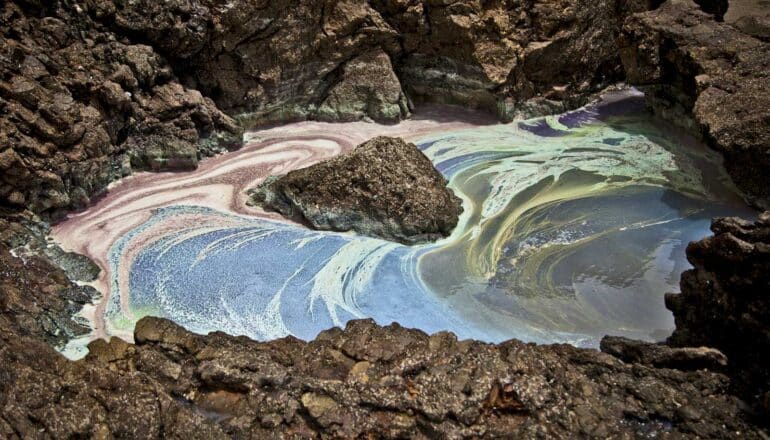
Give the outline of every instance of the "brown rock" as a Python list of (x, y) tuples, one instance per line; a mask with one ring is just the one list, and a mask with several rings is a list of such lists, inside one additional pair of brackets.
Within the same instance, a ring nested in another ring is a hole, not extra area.
[(398, 138), (377, 137), (360, 145), (348, 154), (302, 169), (293, 171), (284, 176), (271, 178), (251, 192), (252, 201), (279, 212), (291, 219), (306, 223), (317, 229), (344, 231), (355, 231), (361, 234), (384, 238), (410, 244), (448, 236), (457, 223), (462, 208), (460, 199), (446, 187), (447, 181), (417, 147)]
[(338, 83), (332, 87), (316, 113), (316, 118), (321, 120), (340, 121), (351, 121), (369, 118), (382, 122), (395, 123), (409, 116), (409, 107), (399, 81), (394, 72), (388, 55), (381, 51), (364, 54), (346, 63), (342, 68), (342, 74)]
[[(6, 167), (0, 179), (0, 202), (31, 209), (46, 216), (56, 217), (66, 210), (84, 206), (91, 196), (102, 192), (110, 182), (131, 172), (123, 166), (129, 156), (136, 167), (159, 169), (189, 169), (195, 167), (200, 156), (209, 155), (239, 146), (241, 131), (232, 120), (196, 91), (188, 89), (178, 83), (169, 64), (151, 46), (133, 43), (99, 26), (84, 10), (101, 3), (45, 5), (18, 0), (0, 4), (0, 137), (0, 167)], [(161, 21), (168, 14), (161, 14), (154, 20)], [(56, 179), (48, 178), (51, 173), (56, 174)]]
[(735, 218), (714, 219), (712, 229), (715, 235), (690, 244), (687, 249), (687, 255), (694, 268), (682, 274), (680, 294), (666, 294), (666, 306), (673, 312), (676, 322), (676, 329), (667, 342), (671, 345), (681, 347), (708, 346), (717, 348), (727, 355), (736, 390), (749, 400), (756, 402), (757, 398), (770, 390), (770, 359), (767, 354), (770, 350), (770, 237), (770, 213), (766, 212), (754, 223)]
[(655, 344), (618, 337), (605, 336), (601, 342), (601, 351), (617, 357), (625, 362), (651, 365), (660, 368), (673, 368), (685, 370), (691, 370), (704, 368), (719, 371), (724, 370), (728, 363), (727, 357), (718, 350), (706, 347), (693, 347), (675, 348), (660, 344)]
[(727, 170), (737, 185), (747, 193), (753, 203), (763, 208), (770, 207), (770, 186), (766, 185), (770, 164), (770, 78), (767, 74), (770, 69), (770, 44), (745, 34), (729, 24), (716, 22), (689, 0), (673, 0), (665, 3), (657, 10), (632, 16), (625, 24), (621, 42), (621, 54), (630, 83), (644, 87), (648, 102), (657, 113), (702, 135), (711, 146), (724, 155)]

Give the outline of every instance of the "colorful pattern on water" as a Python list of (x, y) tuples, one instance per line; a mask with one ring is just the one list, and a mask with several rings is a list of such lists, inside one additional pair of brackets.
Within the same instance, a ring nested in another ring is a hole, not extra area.
[[(167, 206), (156, 209), (149, 219), (117, 240), (109, 251), (111, 294), (105, 314), (108, 333), (129, 332), (140, 316), (165, 316), (196, 332), (223, 331), (262, 340), (291, 335), (310, 340), (320, 331), (355, 318), (371, 317), (383, 325), (392, 322), (430, 332), (450, 329), (461, 337), (496, 342), (511, 338), (537, 342), (564, 342), (594, 347), (605, 333), (651, 340), (665, 339), (673, 327), (673, 319), (662, 303), (665, 292), (678, 291), (679, 274), (688, 267), (684, 254), (685, 244), (708, 234), (709, 218), (720, 215), (751, 215), (738, 198), (713, 153), (646, 114), (639, 96), (625, 96), (563, 115), (504, 125), (495, 125), (428, 134), (416, 143), (450, 181), (450, 187), (463, 199), (465, 211), (453, 235), (436, 243), (411, 247), (352, 234), (312, 231), (293, 224), (198, 206)], [(124, 249), (144, 236), (140, 250), (128, 257)], [(127, 283), (119, 283), (118, 274), (122, 265), (131, 265)]]

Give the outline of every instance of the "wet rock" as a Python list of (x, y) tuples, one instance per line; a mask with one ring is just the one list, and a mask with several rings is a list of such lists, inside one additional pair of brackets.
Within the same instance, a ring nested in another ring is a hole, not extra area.
[(764, 208), (770, 207), (770, 186), (766, 185), (766, 177), (770, 171), (770, 129), (770, 77), (766, 74), (770, 69), (770, 44), (747, 35), (729, 24), (716, 22), (689, 0), (674, 0), (664, 3), (658, 10), (634, 15), (626, 21), (621, 38), (621, 54), (629, 82), (643, 87), (649, 104), (657, 113), (702, 135), (711, 146), (724, 155), (726, 168), (737, 185), (747, 193), (753, 203)]
[(694, 268), (683, 273), (680, 285), (682, 293), (666, 295), (666, 306), (673, 312), (677, 328), (667, 342), (671, 345), (681, 347), (704, 345), (717, 348), (727, 355), (736, 388), (747, 399), (759, 403), (768, 412), (770, 408), (762, 400), (770, 390), (770, 361), (767, 355), (770, 350), (770, 296), (770, 212), (764, 212), (755, 223), (735, 218), (721, 218), (713, 221), (712, 230), (715, 235), (690, 244), (687, 249), (687, 256)]
[(81, 275), (85, 280), (99, 271), (92, 263), (82, 261), (85, 257), (74, 257), (79, 263), (68, 265), (68, 271), (61, 269), (58, 264), (66, 259), (60, 249), (48, 246), (46, 239), (47, 229), (36, 217), (28, 213), (0, 216), (0, 314), (2, 319), (12, 322), (12, 330), (8, 330), (8, 337), (25, 335), (61, 348), (71, 339), (88, 333), (90, 329), (84, 324), (73, 319), (74, 315), (99, 294), (94, 288), (76, 285), (67, 274)]
[(348, 154), (302, 169), (289, 172), (284, 176), (271, 178), (250, 193), (252, 202), (277, 211), (289, 218), (323, 230), (350, 231), (409, 244), (433, 240), (448, 236), (456, 225), (462, 209), (461, 200), (446, 187), (447, 181), (433, 166), (429, 159), (414, 145), (399, 138), (377, 137), (360, 145)]

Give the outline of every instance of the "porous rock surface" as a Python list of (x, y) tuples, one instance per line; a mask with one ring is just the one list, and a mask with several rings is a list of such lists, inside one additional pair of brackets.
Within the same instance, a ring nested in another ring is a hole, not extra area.
[(380, 136), (365, 142), (346, 154), (302, 169), (292, 171), (285, 175), (268, 178), (262, 185), (250, 192), (251, 202), (279, 212), (289, 218), (323, 230), (350, 231), (409, 244), (433, 240), (448, 236), (456, 225), (462, 209), (461, 201), (447, 186), (447, 181), (434, 167), (430, 160), (413, 144), (398, 138)]
[(654, 11), (634, 15), (625, 22), (620, 42), (620, 52), (629, 82), (644, 87), (648, 101), (657, 113), (668, 119), (684, 125), (703, 136), (712, 147), (723, 154), (727, 170), (737, 185), (747, 193), (755, 204), (765, 209), (770, 208), (770, 187), (767, 183), (770, 170), (770, 61), (770, 43), (746, 34), (732, 25), (714, 21), (688, 0), (670, 0)]
[(758, 400), (763, 407), (766, 415), (770, 415), (770, 212), (764, 212), (755, 223), (733, 217), (714, 220), (711, 227), (714, 235), (689, 245), (687, 249), (688, 259), (694, 268), (683, 273), (680, 285), (682, 293), (666, 295), (666, 305), (673, 312), (677, 328), (667, 342), (675, 346), (694, 346), (705, 345), (717, 348), (728, 356), (736, 390), (748, 400)]
[(218, 333), (200, 337), (166, 320), (146, 317), (135, 326), (136, 346), (117, 339), (93, 342), (86, 360), (67, 362), (44, 343), (0, 332), (0, 433), (6, 438), (130, 437), (243, 438), (561, 438), (590, 437), (639, 438), (644, 436), (726, 438), (739, 434), (746, 438), (760, 438), (761, 434), (741, 417), (738, 400), (726, 393), (729, 383), (726, 376), (705, 370), (688, 371), (627, 364), (607, 354), (566, 345), (540, 346), (513, 341), (497, 345), (458, 340), (448, 332), (430, 335), (393, 325), (383, 328), (370, 321), (351, 321), (345, 329), (328, 330), (309, 343), (290, 338), (262, 343)]
[(195, 168), (199, 156), (240, 146), (241, 131), (236, 124), (198, 91), (186, 88), (178, 82), (169, 64), (149, 46), (130, 42), (93, 23), (80, 7), (58, 2), (7, 1), (0, 6), (0, 203), (55, 216), (65, 210), (85, 206), (92, 195), (99, 193), (112, 181), (127, 174), (134, 168), (161, 170)]

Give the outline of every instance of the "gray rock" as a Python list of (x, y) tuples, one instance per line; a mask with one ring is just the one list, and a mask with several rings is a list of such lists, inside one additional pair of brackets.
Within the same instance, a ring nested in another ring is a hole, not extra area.
[(727, 357), (718, 350), (706, 347), (691, 347), (677, 348), (619, 337), (605, 336), (600, 343), (601, 351), (612, 355), (628, 363), (638, 363), (653, 366), (659, 368), (672, 368), (685, 370), (710, 369), (716, 371), (724, 370), (728, 363)]
[(381, 51), (377, 51), (364, 54), (346, 63), (342, 68), (342, 73), (338, 83), (329, 90), (325, 99), (316, 112), (315, 119), (333, 121), (352, 121), (366, 119), (371, 119), (380, 122), (395, 123), (407, 118), (409, 114), (409, 107), (399, 81), (394, 72), (388, 55)]

